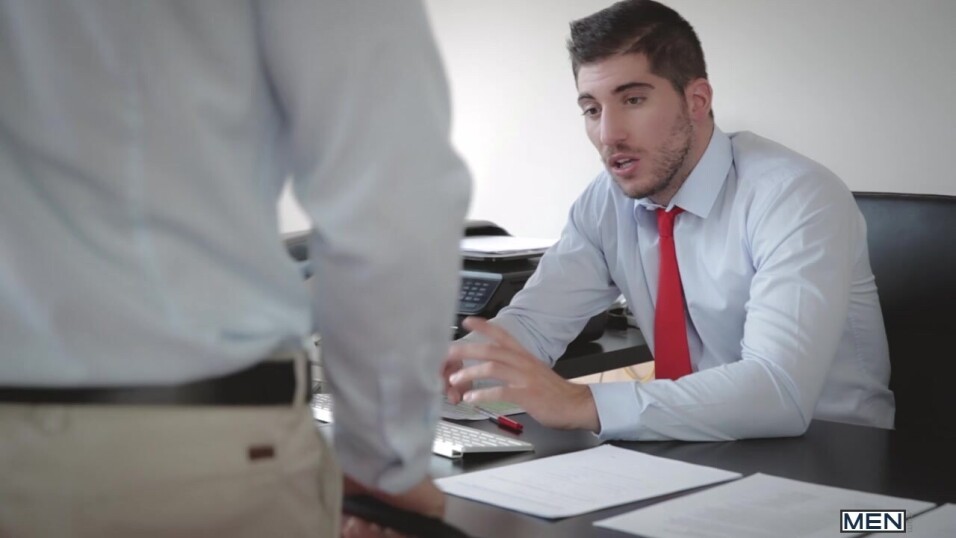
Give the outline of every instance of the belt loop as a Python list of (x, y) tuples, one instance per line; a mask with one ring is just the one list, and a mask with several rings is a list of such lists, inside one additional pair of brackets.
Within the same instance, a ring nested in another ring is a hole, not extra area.
[(293, 357), (296, 382), (293, 404), (297, 406), (309, 402), (311, 398), (311, 385), (309, 373), (309, 365), (305, 350), (298, 350), (293, 353)]
[(276, 361), (281, 362), (291, 360), (295, 378), (294, 382), (295, 384), (293, 398), (291, 404), (295, 406), (311, 402), (312, 393), (310, 363), (309, 365), (308, 353), (305, 349), (300, 348), (296, 349), (289, 349), (274, 352), (267, 357), (264, 361)]

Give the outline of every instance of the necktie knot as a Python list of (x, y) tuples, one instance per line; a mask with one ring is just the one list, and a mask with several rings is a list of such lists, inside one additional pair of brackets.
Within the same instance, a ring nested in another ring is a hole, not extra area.
[(683, 209), (675, 206), (672, 210), (668, 212), (663, 208), (657, 208), (657, 216), (659, 233), (660, 237), (673, 237), (673, 231), (674, 221), (677, 215), (683, 212)]

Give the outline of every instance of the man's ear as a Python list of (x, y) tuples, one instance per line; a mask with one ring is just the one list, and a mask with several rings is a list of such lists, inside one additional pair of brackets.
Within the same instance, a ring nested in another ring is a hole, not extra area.
[(710, 116), (713, 92), (712, 87), (707, 79), (699, 78), (689, 82), (685, 88), (685, 99), (689, 116), (695, 122), (701, 122)]

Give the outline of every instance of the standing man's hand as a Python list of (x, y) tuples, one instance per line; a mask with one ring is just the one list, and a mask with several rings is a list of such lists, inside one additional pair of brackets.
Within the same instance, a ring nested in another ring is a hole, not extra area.
[[(534, 418), (545, 426), (564, 429), (586, 429), (596, 432), (600, 430), (600, 423), (592, 394), (586, 385), (572, 383), (563, 379), (548, 366), (527, 351), (507, 331), (480, 318), (470, 317), (464, 320), (464, 327), (485, 337), (487, 341), (478, 343), (458, 343), (453, 345), (446, 360), (444, 371), (451, 372), (447, 380), (446, 391), (451, 402), (453, 394), (460, 393), (466, 402), (475, 404), (491, 401), (505, 401), (515, 403), (523, 408)], [(501, 382), (500, 386), (477, 389), (471, 388), (473, 382), (479, 379), (492, 379)], [(462, 368), (464, 359), (476, 359), (484, 362), (466, 368)]]
[[(440, 519), (444, 517), (446, 500), (445, 494), (439, 490), (431, 478), (426, 478), (408, 490), (398, 494), (391, 494), (364, 486), (347, 475), (344, 478), (343, 495), (368, 495), (376, 498), (388, 504), (410, 511), (417, 512), (429, 517)], [(397, 533), (353, 516), (344, 516), (341, 534), (345, 538), (386, 537), (401, 536)]]

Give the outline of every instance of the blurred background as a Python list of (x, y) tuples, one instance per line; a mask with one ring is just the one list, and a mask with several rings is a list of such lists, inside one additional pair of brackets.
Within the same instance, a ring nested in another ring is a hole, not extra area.
[[(956, 195), (956, 59), (956, 2), (949, 0), (665, 0), (694, 26), (702, 42), (714, 93), (716, 124), (726, 132), (748, 130), (777, 141), (826, 165), (840, 176), (852, 190), (927, 193)], [(517, 236), (558, 237), (572, 201), (602, 169), (597, 154), (585, 135), (565, 46), (569, 22), (612, 4), (606, 0), (425, 0), (449, 78), (453, 105), (453, 140), (476, 180), (469, 218), (492, 220)], [(288, 194), (280, 203), (282, 231), (307, 229), (308, 221)]]

